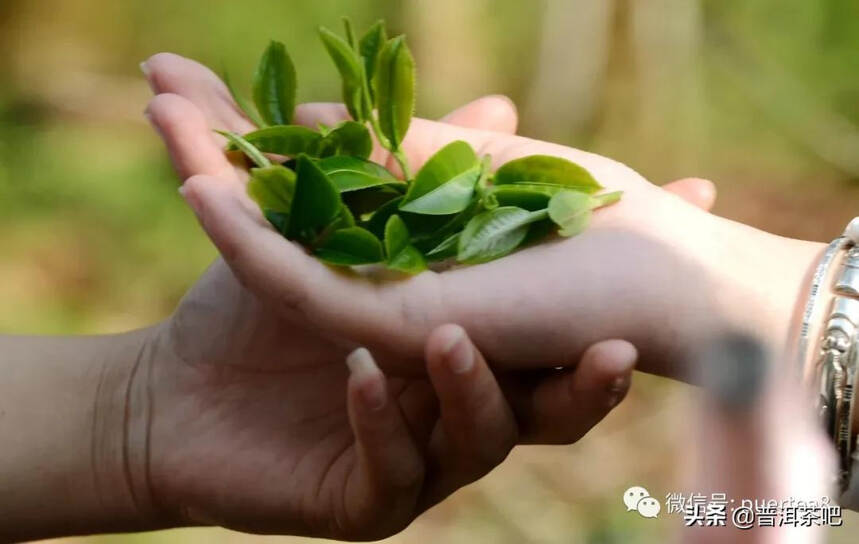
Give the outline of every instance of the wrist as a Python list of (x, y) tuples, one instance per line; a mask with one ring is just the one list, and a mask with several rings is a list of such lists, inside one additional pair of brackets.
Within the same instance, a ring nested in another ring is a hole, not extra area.
[(153, 492), (150, 480), (150, 434), (154, 405), (153, 375), (161, 358), (158, 348), (157, 335), (158, 327), (128, 332), (114, 338), (107, 357), (98, 364), (99, 377), (93, 403), (92, 457), (93, 475), (100, 502), (110, 506), (110, 531), (137, 531), (164, 528), (171, 526)]
[(719, 224), (720, 233), (713, 237), (715, 246), (706, 258), (712, 261), (706, 266), (714, 271), (711, 278), (716, 294), (714, 301), (725, 328), (746, 332), (763, 342), (780, 368), (791, 363), (789, 342), (797, 322), (797, 314), (802, 312), (803, 294), (825, 244), (781, 237), (731, 221), (713, 217)]
[(4, 415), (0, 420), (0, 435), (4, 445), (0, 450), (0, 510), (0, 536), (17, 540), (94, 533), (145, 530), (160, 526), (146, 483), (146, 410), (140, 400), (140, 377), (152, 360), (148, 329), (119, 335), (81, 338), (20, 337), (2, 338), (0, 370), (4, 378), (0, 386)]

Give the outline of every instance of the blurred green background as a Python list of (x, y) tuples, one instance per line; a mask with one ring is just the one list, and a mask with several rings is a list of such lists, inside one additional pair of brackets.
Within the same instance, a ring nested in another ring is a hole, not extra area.
[[(551, 0), (522, 2), (493, 0), (389, 2), (366, 0), (343, 2), (176, 0), (0, 0), (0, 191), (0, 331), (10, 333), (99, 333), (125, 330), (162, 319), (216, 254), (175, 192), (178, 185), (159, 142), (141, 115), (150, 94), (137, 65), (153, 53), (172, 50), (218, 68), (227, 66), (236, 81), (248, 81), (261, 49), (273, 37), (290, 46), (298, 69), (300, 100), (338, 100), (338, 78), (315, 35), (316, 24), (338, 27), (340, 15), (350, 15), (359, 29), (383, 16), (393, 32), (407, 32), (419, 70), (418, 115), (433, 118), (484, 93), (508, 93), (521, 109), (521, 133), (608, 154), (629, 164), (658, 184), (688, 175), (715, 179), (721, 192), (715, 212), (782, 234), (826, 241), (859, 209), (859, 2), (852, 0)], [(433, 510), (392, 542), (663, 542), (678, 523), (675, 516), (649, 521), (625, 512), (619, 497), (626, 486), (644, 485), (656, 496), (679, 489), (689, 452), (687, 414), (693, 407), (691, 390), (659, 379), (639, 375), (628, 401), (578, 445), (562, 448), (520, 448), (492, 475)], [(295, 539), (247, 536), (211, 528), (75, 540), (82, 543), (289, 542)], [(857, 518), (848, 516), (844, 528), (829, 531), (832, 541), (845, 541), (859, 526)]]

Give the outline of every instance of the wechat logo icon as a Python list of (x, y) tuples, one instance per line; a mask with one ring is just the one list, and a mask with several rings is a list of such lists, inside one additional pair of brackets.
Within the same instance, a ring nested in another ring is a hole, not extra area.
[(626, 490), (623, 495), (623, 501), (628, 511), (637, 511), (642, 517), (649, 518), (656, 518), (660, 512), (661, 506), (658, 500), (650, 496), (649, 492), (645, 488), (638, 486), (633, 486)]

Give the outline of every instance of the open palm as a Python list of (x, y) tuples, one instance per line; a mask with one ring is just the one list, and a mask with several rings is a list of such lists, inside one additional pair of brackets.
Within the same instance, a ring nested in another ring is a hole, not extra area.
[[(387, 382), (373, 363), (350, 375), (343, 361), (361, 340), (318, 325), (283, 302), (236, 280), (235, 269), (219, 258), (187, 294), (172, 317), (158, 328), (153, 342), (163, 357), (148, 376), (157, 382), (150, 435), (149, 485), (171, 523), (219, 524), (242, 530), (350, 538), (379, 538), (400, 529), (423, 510), (494, 468), (517, 442), (573, 443), (624, 397), (636, 352), (622, 340), (597, 343), (579, 360), (568, 359), (576, 369), (493, 376), (475, 348), (468, 343), (475, 365), (465, 373), (450, 370), (450, 335), (458, 329), (444, 326), (420, 343), (418, 368), (401, 361), (395, 368), (408, 368), (414, 377), (393, 377)], [(157, 55), (146, 64), (157, 95), (147, 111), (164, 138), (182, 178), (205, 172), (242, 194), (243, 170), (228, 163), (209, 129), (213, 127), (244, 131), (249, 128), (215, 75), (197, 63), (172, 55)], [(493, 97), (457, 110), (445, 121), (511, 132), (515, 129), (515, 113), (506, 101)], [(346, 114), (340, 105), (300, 106), (298, 116), (308, 123), (332, 123)], [(390, 399), (383, 409), (362, 410), (362, 389), (381, 383)], [(373, 353), (387, 351), (389, 362), (400, 352), (398, 331), (393, 330), (375, 337)], [(422, 121), (427, 155), (435, 144), (433, 134), (450, 125)]]
[[(687, 330), (702, 324), (687, 318), (687, 313), (713, 315), (720, 308), (709, 293), (722, 285), (707, 272), (707, 262), (726, 258), (725, 254), (701, 244), (701, 237), (721, 228), (720, 237), (742, 238), (751, 230), (716, 218), (652, 185), (628, 167), (599, 155), (503, 133), (415, 119), (403, 145), (414, 168), (441, 146), (454, 139), (466, 139), (478, 152), (490, 154), (496, 164), (529, 154), (542, 153), (565, 157), (586, 167), (607, 189), (625, 191), (622, 202), (597, 213), (592, 228), (579, 237), (529, 248), (495, 262), (438, 273), (426, 272), (406, 281), (384, 281), (328, 267), (283, 238), (270, 227), (244, 190), (244, 165), (233, 166), (223, 154), (221, 141), (210, 128), (225, 128), (244, 133), (252, 128), (233, 104), (223, 84), (206, 69), (186, 59), (168, 57), (175, 66), (152, 78), (156, 83), (172, 70), (193, 73), (194, 90), (156, 96), (149, 109), (185, 182), (183, 193), (238, 280), (287, 322), (299, 324), (342, 346), (367, 345), (379, 356), (382, 366), (403, 373), (420, 373), (419, 355), (430, 330), (444, 322), (461, 322), (494, 365), (505, 368), (564, 365), (576, 361), (587, 346), (604, 338), (623, 337), (639, 346), (646, 371), (668, 372), (681, 353), (672, 339), (696, 337)], [(334, 124), (346, 115), (342, 106), (316, 104), (298, 108), (296, 122)], [(389, 162), (378, 148), (372, 158), (380, 162)], [(684, 312), (669, 311), (682, 299)]]

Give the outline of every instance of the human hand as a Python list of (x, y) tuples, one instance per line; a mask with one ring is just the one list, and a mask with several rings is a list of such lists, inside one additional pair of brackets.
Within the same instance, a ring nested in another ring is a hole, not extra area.
[[(403, 282), (379, 282), (325, 266), (274, 234), (243, 190), (244, 171), (229, 164), (210, 128), (225, 128), (243, 133), (252, 127), (236, 109), (222, 83), (206, 68), (176, 56), (160, 55), (149, 61), (150, 81), (160, 94), (150, 104), (149, 113), (165, 140), (181, 178), (188, 178), (183, 192), (237, 277), (282, 319), (351, 346), (363, 344), (373, 347), (383, 363), (414, 359), (433, 324), (460, 320), (491, 356), (493, 363), (509, 367), (540, 363), (558, 365), (575, 359), (588, 344), (605, 337), (625, 337), (637, 341), (648, 356), (646, 370), (665, 371), (680, 352), (674, 338), (689, 341), (687, 331), (700, 332), (709, 317), (727, 312), (703, 290), (713, 274), (695, 260), (701, 255), (716, 264), (727, 252), (701, 251), (695, 237), (713, 231), (713, 217), (650, 185), (625, 166), (596, 155), (511, 135), (415, 120), (404, 145), (412, 163), (419, 164), (444, 143), (462, 137), (500, 162), (533, 152), (563, 155), (589, 168), (609, 188), (627, 191), (622, 204), (600, 213), (588, 233), (575, 239), (532, 248), (494, 263), (436, 274), (429, 272)], [(297, 122), (332, 124), (346, 116), (342, 107), (312, 105), (298, 110)], [(699, 203), (712, 204), (712, 194), (705, 182), (691, 180), (677, 184), (677, 193), (699, 195)], [(764, 310), (729, 308), (733, 319), (753, 317), (768, 327), (769, 305)], [(676, 306), (697, 309), (707, 318), (692, 320), (683, 312), (664, 315)], [(729, 223), (727, 235), (749, 238), (742, 228)], [(387, 162), (382, 149), (375, 150), (373, 160)], [(172, 77), (183, 81), (175, 84), (163, 81)], [(388, 342), (393, 332), (399, 342)], [(718, 284), (728, 283), (719, 273)], [(732, 284), (732, 293), (744, 290)]]
[[(217, 523), (255, 532), (284, 532), (356, 538), (370, 530), (391, 531), (448, 494), (488, 472), (516, 442), (571, 443), (579, 438), (621, 399), (627, 388), (636, 351), (625, 342), (611, 341), (595, 344), (576, 369), (498, 375), (505, 395), (500, 401), (495, 381), (479, 358), (474, 375), (445, 387), (443, 366), (429, 372), (439, 399), (427, 379), (392, 379), (388, 384), (396, 409), (402, 411), (410, 429), (425, 433), (417, 444), (426, 476), (404, 503), (412, 505), (387, 524), (369, 520), (381, 512), (389, 513), (389, 495), (403, 499), (404, 494), (367, 488), (369, 476), (359, 474), (361, 466), (344, 466), (359, 459), (342, 396), (348, 377), (342, 358), (354, 347), (351, 340), (328, 335), (300, 320), (288, 318), (241, 286), (220, 259), (183, 299), (173, 316), (153, 331), (151, 372), (134, 387), (152, 391), (147, 488), (153, 502), (168, 514), (168, 523)], [(188, 133), (200, 125), (239, 128), (241, 120), (217, 77), (199, 65), (172, 55), (158, 55), (147, 63), (150, 81), (158, 94), (148, 112), (161, 133), (179, 145), (196, 145)], [(447, 116), (445, 122), (510, 132), (515, 131), (516, 115), (507, 100), (491, 97), (471, 103)], [(309, 124), (326, 115), (346, 115), (338, 105), (308, 105), (298, 109)], [(693, 180), (675, 186), (703, 203), (713, 194)], [(185, 154), (173, 155), (180, 173), (189, 168)], [(442, 394), (460, 391), (446, 412)], [(205, 118), (182, 97), (195, 99), (207, 113)], [(357, 497), (373, 511), (355, 513)], [(336, 499), (345, 497), (353, 497), (348, 513)], [(477, 407), (461, 403), (467, 398), (479, 398)], [(515, 432), (510, 433), (510, 413), (515, 414)], [(458, 432), (448, 420), (464, 425)], [(340, 454), (336, 467), (329, 463)], [(426, 360), (433, 362), (432, 347)], [(325, 494), (313, 495), (318, 486)], [(436, 412), (441, 400), (442, 418)]]
[[(223, 261), (217, 261), (186, 296), (171, 319), (158, 328), (153, 340), (156, 352), (173, 358), (172, 364), (157, 364), (150, 381), (157, 396), (152, 421), (152, 489), (159, 502), (167, 502), (169, 511), (181, 510), (192, 516), (255, 530), (287, 530), (281, 518), (267, 518), (272, 505), (269, 501), (253, 521), (248, 511), (213, 502), (212, 497), (228, 497), (236, 503), (283, 500), (282, 479), (288, 477), (264, 461), (297, 454), (295, 448), (317, 447), (335, 433), (343, 440), (350, 434), (340, 393), (345, 388), (346, 376), (341, 360), (354, 345), (351, 339), (338, 337), (267, 305), (238, 283)], [(446, 464), (446, 476), (430, 466), (433, 484), (422, 489), (421, 509), (486, 472), (499, 461), (515, 441), (565, 443), (578, 439), (621, 398), (628, 385), (633, 350), (627, 343), (612, 341), (594, 345), (576, 371), (519, 373), (499, 376), (518, 421), (517, 435), (470, 443), (490, 449), (473, 455), (460, 453), (442, 464), (437, 451), (432, 465)], [(219, 126), (242, 132), (250, 128), (215, 75), (196, 63), (171, 55), (158, 55), (146, 63), (150, 81), (157, 94), (147, 112), (168, 142), (177, 168), (183, 177), (204, 167), (211, 174), (233, 175), (220, 150), (204, 145), (211, 140), (208, 126)], [(516, 114), (507, 100), (491, 97), (471, 103), (447, 116), (445, 123), (510, 133), (516, 130)], [(435, 403), (428, 381), (422, 380), (394, 380), (389, 384), (410, 411), (423, 402), (425, 411), (414, 423), (424, 428), (440, 425), (429, 407)], [(703, 207), (711, 206), (715, 194), (704, 180), (680, 180), (671, 189)], [(298, 108), (299, 119), (309, 124), (334, 122), (346, 114), (339, 105), (309, 105)], [(432, 152), (433, 131), (446, 130), (447, 125), (423, 121), (427, 155)], [(251, 490), (243, 478), (275, 473), (274, 490), (260, 482)], [(328, 435), (314, 424), (321, 413), (340, 422)], [(456, 457), (461, 457), (472, 468), (451, 470)], [(312, 465), (305, 470), (320, 478), (324, 467)], [(317, 517), (329, 514), (322, 504), (315, 504)], [(313, 457), (323, 463), (327, 456), (315, 450)], [(297, 531), (323, 530), (304, 525)], [(504, 410), (482, 416), (503, 417)], [(307, 441), (295, 441), (295, 431)], [(320, 432), (310, 437), (306, 429)]]
[(306, 363), (285, 353), (277, 368), (261, 369), (212, 365), (158, 364), (147, 387), (155, 397), (150, 428), (148, 482), (168, 525), (214, 524), (249, 532), (290, 534), (345, 539), (378, 539), (399, 531), (430, 506), (493, 469), (517, 442), (572, 443), (579, 439), (624, 397), (637, 353), (630, 344), (615, 339), (590, 347), (574, 370), (553, 371), (527, 380), (510, 376), (496, 378), (460, 326), (443, 325), (430, 334), (426, 347), (426, 378), (385, 378), (366, 349), (359, 349), (348, 357), (349, 375), (342, 359)]

